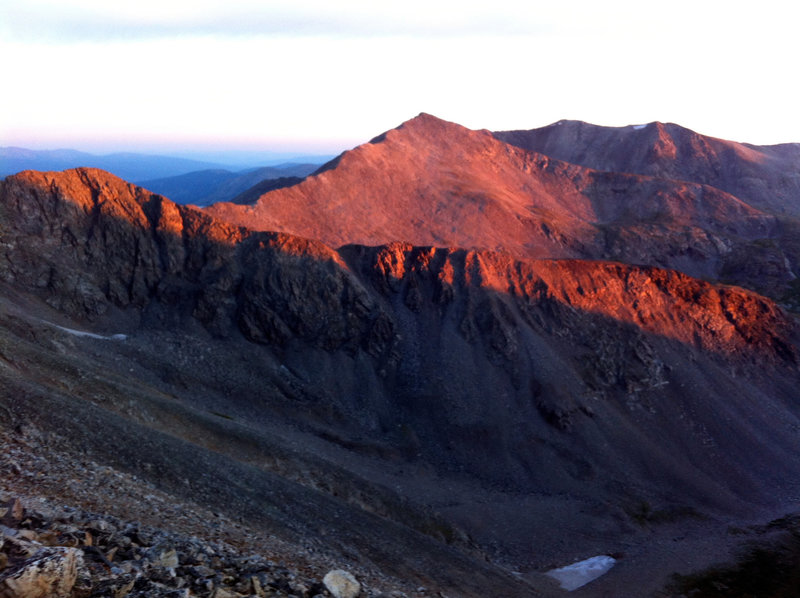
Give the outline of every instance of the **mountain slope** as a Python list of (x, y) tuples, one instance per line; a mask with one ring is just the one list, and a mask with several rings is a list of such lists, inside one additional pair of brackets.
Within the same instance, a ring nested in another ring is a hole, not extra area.
[(624, 127), (602, 127), (578, 121), (566, 120), (538, 129), (494, 132), (496, 138), (521, 148), (546, 154), (551, 157), (599, 170), (621, 172), (688, 181), (713, 186), (737, 197), (758, 209), (777, 215), (800, 216), (800, 144), (761, 146), (739, 143), (701, 135), (675, 124), (655, 122), (649, 124)]
[[(257, 232), (212, 219), (205, 212), (181, 206), (100, 171), (83, 169), (61, 173), (22, 173), (0, 185), (0, 278), (8, 314), (3, 319), (1, 406), (89, 449), (94, 460), (111, 462), (178, 496), (203, 500), (285, 538), (324, 544), (342, 558), (355, 554), (360, 564), (461, 595), (531, 596), (548, 590), (540, 570), (575, 557), (620, 550), (651, 563), (675, 546), (673, 528), (643, 529), (635, 521), (664, 518), (699, 533), (730, 519), (786, 508), (796, 495), (800, 473), (795, 455), (800, 413), (795, 397), (798, 374), (795, 324), (771, 301), (742, 289), (714, 285), (661, 269), (604, 262), (531, 260), (500, 252), (393, 245), (347, 245), (338, 250), (287, 234)], [(74, 336), (50, 324), (56, 317), (63, 328), (129, 334), (125, 341)], [(659, 584), (663, 572), (639, 571), (641, 584)], [(497, 562), (522, 570), (524, 580), (509, 576)]]
[[(738, 274), (739, 264), (728, 268), (731, 252), (757, 240), (777, 236), (780, 225), (777, 218), (722, 190), (702, 184), (633, 174), (601, 172), (500, 143), (489, 132), (469, 130), (424, 114), (334, 160), (298, 185), (265, 193), (250, 207), (220, 204), (208, 209), (214, 217), (260, 230), (278, 230), (317, 239), (333, 247), (352, 242), (374, 245), (400, 240), (417, 245), (453, 246), (506, 251), (520, 257), (610, 259), (679, 269), (691, 275), (718, 278), (725, 269), (731, 282), (746, 283)], [(780, 267), (773, 275), (775, 288), (782, 289), (793, 279), (791, 268)], [(794, 247), (787, 258), (789, 265), (797, 263)], [(753, 288), (765, 288), (769, 280)]]
[[(591, 211), (590, 202), (561, 181), (574, 175), (568, 165), (550, 165), (546, 159), (533, 157), (497, 142), (488, 133), (474, 132), (423, 114), (381, 137), (344, 154), (299, 185), (269, 193), (251, 207), (213, 206), (210, 214), (261, 230), (280, 230), (322, 240), (333, 247), (348, 243), (378, 244), (398, 240), (414, 244), (487, 248), (507, 247), (523, 255), (577, 254), (571, 240), (582, 235), (576, 231), (586, 228), (584, 221)], [(538, 179), (527, 174), (531, 170), (542, 175)], [(540, 199), (534, 206), (529, 197), (535, 195)], [(489, 155), (500, 159), (487, 165)], [(543, 221), (551, 228), (540, 228)]]

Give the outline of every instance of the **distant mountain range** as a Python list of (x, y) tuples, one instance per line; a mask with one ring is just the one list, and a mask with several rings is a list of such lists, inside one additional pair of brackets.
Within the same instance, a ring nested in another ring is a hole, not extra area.
[[(240, 163), (230, 162), (216, 162), (142, 153), (115, 153), (104, 155), (99, 155), (68, 149), (46, 150), (33, 150), (16, 147), (0, 147), (0, 178), (25, 170), (56, 171), (79, 167), (89, 167), (102, 169), (131, 182), (151, 181), (201, 171), (213, 170), (234, 172), (254, 169), (254, 166), (275, 166), (286, 165), (287, 158), (253, 164), (253, 154), (242, 154)], [(308, 156), (297, 158), (294, 162), (321, 164), (330, 156)], [(200, 193), (207, 194), (214, 191), (205, 190)], [(199, 175), (197, 181), (202, 180), (205, 175)], [(200, 184), (195, 181), (192, 185), (196, 187)]]
[(233, 172), (221, 169), (213, 169), (197, 171), (171, 177), (137, 182), (148, 190), (161, 194), (177, 203), (205, 206), (222, 201), (243, 201), (237, 197), (255, 187), (262, 192), (297, 183), (320, 167), (318, 163), (288, 163), (275, 166), (269, 166), (241, 172)]

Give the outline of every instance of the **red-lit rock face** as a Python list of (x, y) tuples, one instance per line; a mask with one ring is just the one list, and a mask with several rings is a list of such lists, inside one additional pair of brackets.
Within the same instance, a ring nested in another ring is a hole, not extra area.
[(208, 209), (213, 216), (258, 230), (279, 230), (320, 240), (333, 247), (349, 243), (373, 245), (396, 241), (425, 245), (505, 249), (524, 256), (578, 255), (571, 243), (577, 238), (593, 237), (586, 221), (591, 220), (592, 206), (571, 181), (582, 170), (513, 148), (494, 139), (488, 132), (476, 132), (423, 114), (379, 138), (342, 155), (324, 171), (295, 186), (266, 194), (249, 208), (222, 203)]
[[(620, 163), (620, 172), (603, 172), (572, 164), (499, 141), (487, 131), (473, 131), (424, 114), (343, 155), (300, 184), (264, 194), (251, 206), (218, 204), (207, 209), (214, 217), (257, 230), (277, 230), (319, 240), (333, 247), (349, 243), (377, 245), (398, 241), (419, 245), (499, 250), (521, 258), (575, 258), (606, 259), (678, 269), (691, 275), (718, 278), (726, 271), (725, 279), (746, 285), (738, 252), (747, 250), (749, 242), (780, 234), (775, 214), (761, 211), (762, 202), (750, 204), (722, 189), (705, 185), (703, 178), (664, 178), (683, 163), (685, 151), (663, 125), (633, 131), (639, 137), (651, 135), (633, 148), (632, 142), (617, 150), (612, 139), (608, 152), (625, 157), (642, 154), (640, 162), (668, 165), (637, 174)], [(791, 269), (780, 268), (767, 280), (751, 277), (751, 288), (770, 290), (777, 297), (792, 278)], [(580, 127), (574, 135), (554, 143), (557, 150), (582, 141)], [(604, 158), (601, 141), (589, 143), (589, 150)], [(515, 143), (527, 139), (522, 133), (501, 137)], [(711, 144), (695, 134), (694, 144)], [(696, 159), (708, 162), (710, 153)], [(786, 258), (795, 262), (794, 252)]]
[[(444, 298), (481, 289), (493, 292), (512, 302), (519, 310), (549, 302), (557, 303), (565, 309), (598, 316), (635, 327), (643, 331), (722, 355), (745, 355), (751, 351), (793, 361), (794, 350), (787, 336), (793, 325), (772, 302), (754, 293), (739, 288), (713, 285), (673, 271), (607, 262), (572, 260), (519, 260), (503, 253), (417, 248), (402, 243), (361, 251), (356, 267), (362, 269), (371, 264), (370, 271), (380, 282), (377, 288), (398, 289), (410, 283), (417, 297), (426, 296)], [(353, 250), (345, 248), (345, 256)]]
[[(280, 314), (266, 318), (242, 304), (235, 311), (251, 338), (269, 341), (273, 336), (285, 338), (304, 329), (326, 336), (314, 321), (339, 312), (343, 322), (350, 318), (345, 312), (353, 299), (378, 306), (365, 298), (375, 290), (405, 288), (415, 284), (419, 302), (426, 293), (446, 304), (454, 295), (490, 292), (523, 310), (545, 301), (635, 326), (640, 330), (726, 356), (752, 352), (784, 357), (793, 354), (785, 337), (790, 324), (770, 301), (742, 289), (715, 286), (672, 271), (604, 262), (527, 260), (502, 252), (449, 249), (417, 248), (410, 244), (393, 244), (374, 249), (346, 247), (341, 255), (321, 244), (290, 235), (257, 233), (212, 219), (200, 210), (183, 207), (100, 171), (83, 169), (58, 173), (24, 173), (8, 178), (3, 187), (3, 207), (7, 229), (2, 272), (4, 279), (48, 292), (51, 301), (75, 311), (100, 312), (105, 304), (142, 307), (155, 298), (193, 306), (194, 314), (208, 323), (241, 300), (254, 306), (272, 302), (295, 314), (292, 325), (278, 323)], [(235, 313), (212, 323), (218, 331), (237, 324)], [(313, 288), (331, 290), (319, 304)], [(236, 287), (248, 290), (245, 294), (229, 295)], [(342, 339), (320, 341), (327, 345), (346, 342)], [(272, 332), (258, 331), (260, 325), (272, 327)], [(340, 334), (357, 330), (345, 325)], [(356, 326), (365, 332), (371, 325)]]

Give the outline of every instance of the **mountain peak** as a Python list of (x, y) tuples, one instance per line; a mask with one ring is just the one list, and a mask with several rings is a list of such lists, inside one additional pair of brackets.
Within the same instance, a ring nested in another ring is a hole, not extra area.
[(417, 135), (431, 137), (441, 134), (446, 131), (461, 130), (469, 130), (456, 123), (444, 120), (425, 112), (421, 112), (420, 114), (404, 122), (395, 128), (387, 131), (370, 140), (371, 144), (381, 143), (386, 140), (389, 135), (394, 135), (400, 132), (407, 134)]
[(447, 121), (429, 113), (421, 112), (416, 116), (402, 123), (398, 128), (402, 128), (412, 126), (432, 126), (453, 125), (454, 123)]

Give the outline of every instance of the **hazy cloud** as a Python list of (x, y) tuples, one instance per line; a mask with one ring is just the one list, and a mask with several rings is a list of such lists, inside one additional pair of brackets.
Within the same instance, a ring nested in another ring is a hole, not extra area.
[(735, 0), (675, 0), (668, 4), (655, 6), (636, 0), (565, 0), (561, 2), (530, 0), (524, 3), (513, 0), (474, 1), (434, 0), (341, 0), (334, 2), (327, 0), (138, 0), (134, 3), (116, 3), (103, 0), (3, 0), (0, 4), (0, 33), (7, 40), (48, 43), (129, 39), (138, 40), (192, 36), (245, 37), (285, 36), (323, 36), (353, 38), (369, 38), (394, 36), (417, 37), (543, 36), (645, 37), (666, 33), (688, 37), (687, 43), (692, 43), (695, 35), (729, 35), (730, 39), (760, 27), (778, 28), (792, 35), (797, 15), (788, 14), (785, 1), (762, 0), (757, 9), (746, 3)]
[(326, 36), (360, 38), (387, 36), (429, 37), (512, 36), (548, 33), (553, 30), (554, 22), (544, 10), (538, 16), (531, 11), (521, 14), (502, 5), (446, 2), (433, 3), (418, 1), (379, 3), (352, 0), (336, 3), (307, 0), (299, 2), (251, 2), (244, 0), (229, 2), (164, 2), (140, 1), (134, 6), (120, 7), (115, 3), (78, 0), (55, 2), (44, 0), (8, 0), (0, 10), (2, 15), (1, 31), (6, 38), (18, 41), (64, 42), (196, 36), (246, 37), (261, 36)]

